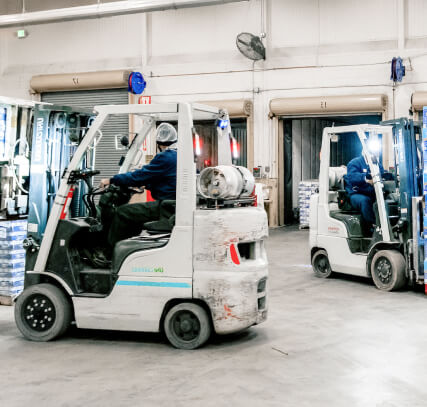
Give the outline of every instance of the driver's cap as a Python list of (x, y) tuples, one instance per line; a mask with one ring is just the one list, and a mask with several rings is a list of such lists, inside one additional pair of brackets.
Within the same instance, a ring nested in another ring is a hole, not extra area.
[(156, 139), (157, 143), (158, 143), (166, 145), (170, 145), (176, 142), (177, 140), (177, 133), (175, 129), (171, 124), (167, 123), (161, 123), (158, 127), (156, 133)]

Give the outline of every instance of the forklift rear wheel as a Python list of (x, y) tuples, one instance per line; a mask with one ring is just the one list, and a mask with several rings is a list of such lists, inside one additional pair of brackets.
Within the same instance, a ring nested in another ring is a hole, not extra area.
[(72, 307), (70, 302), (62, 290), (55, 286), (50, 284), (37, 284), (25, 289), (18, 298), (15, 307), (15, 319), (17, 327), (26, 338), (33, 341), (43, 342), (52, 340), (64, 334), (71, 323), (72, 315)]
[(164, 323), (164, 331), (170, 343), (175, 347), (179, 349), (191, 350), (202, 346), (209, 338), (211, 334), (211, 326), (210, 319), (205, 309), (198, 305), (193, 303), (181, 303), (170, 309), (165, 318)]
[(317, 277), (323, 278), (327, 278), (331, 276), (332, 272), (328, 258), (327, 253), (325, 250), (319, 250), (313, 255), (312, 260), (312, 265), (314, 272)]
[(373, 258), (371, 265), (371, 276), (377, 288), (384, 291), (393, 291), (402, 288), (406, 283), (406, 273), (405, 275), (406, 267), (405, 260), (402, 254), (396, 250), (382, 250), (377, 252)]

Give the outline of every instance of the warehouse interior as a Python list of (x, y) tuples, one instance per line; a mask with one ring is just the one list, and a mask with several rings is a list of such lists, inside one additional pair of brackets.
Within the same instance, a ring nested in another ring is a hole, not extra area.
[(0, 401), (3, 406), (131, 406), (230, 406), (425, 406), (423, 336), (427, 329), (416, 321), (425, 304), (427, 291), (427, 252), (424, 235), (427, 225), (427, 3), (423, 0), (157, 0), (4, 0), (0, 2), (0, 357), (3, 367)]

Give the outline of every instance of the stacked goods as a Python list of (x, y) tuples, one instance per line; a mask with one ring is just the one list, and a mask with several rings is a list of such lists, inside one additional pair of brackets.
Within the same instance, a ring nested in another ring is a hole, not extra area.
[(312, 195), (318, 192), (319, 184), (318, 180), (306, 180), (299, 183), (298, 197), (299, 205), (299, 216), (300, 228), (309, 228), (310, 203), (310, 199)]
[(23, 241), (26, 237), (27, 231), (27, 220), (15, 220), (13, 221), (6, 221), (0, 222), (0, 296), (13, 297), (17, 295), (23, 290), (25, 269), (25, 250), (23, 247)]

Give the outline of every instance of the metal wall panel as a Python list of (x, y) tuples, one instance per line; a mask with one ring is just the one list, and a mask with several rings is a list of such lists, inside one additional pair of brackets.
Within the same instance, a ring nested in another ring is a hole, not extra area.
[[(97, 146), (96, 153), (96, 169), (102, 173), (94, 179), (96, 186), (101, 178), (106, 178), (111, 177), (117, 173), (119, 169), (118, 163), (124, 151), (115, 150), (115, 140), (114, 135), (119, 134), (128, 134), (129, 130), (129, 118), (128, 115), (114, 116), (109, 118), (102, 128), (103, 138)], [(41, 98), (42, 102), (71, 106), (79, 108), (92, 108), (97, 105), (122, 104), (128, 104), (128, 94), (127, 89), (107, 89), (105, 90), (92, 90), (42, 93)]]

